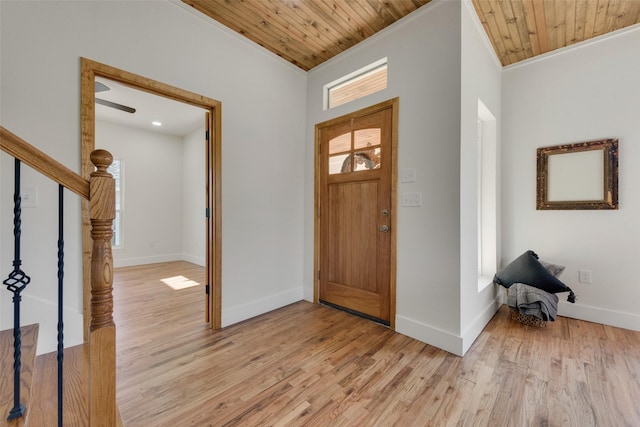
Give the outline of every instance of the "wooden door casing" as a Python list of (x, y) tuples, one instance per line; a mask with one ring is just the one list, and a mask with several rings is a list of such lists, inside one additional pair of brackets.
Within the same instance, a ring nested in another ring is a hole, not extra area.
[[(210, 293), (207, 303), (209, 314), (208, 318), (211, 328), (219, 330), (222, 326), (221, 306), (222, 278), (221, 268), (222, 218), (221, 178), (222, 150), (222, 123), (221, 102), (216, 100), (138, 75), (81, 57), (81, 146), (82, 176), (87, 179), (93, 170), (89, 157), (90, 153), (95, 149), (95, 76), (101, 77), (116, 81), (125, 85), (160, 96), (199, 107), (208, 112), (209, 116), (207, 123), (209, 131), (209, 139), (207, 145), (207, 205), (209, 209), (209, 225), (207, 229), (207, 249), (206, 262), (209, 268), (207, 277)], [(85, 341), (88, 337), (90, 315), (90, 294), (88, 286), (91, 277), (90, 264), (92, 244), (89, 231), (88, 204), (83, 203), (82, 213), (83, 217), (82, 243), (83, 247), (83, 297)]]
[[(395, 142), (397, 115), (397, 99), (315, 126), (320, 148), (316, 163), (317, 199), (319, 216), (316, 222), (316, 243), (318, 272), (317, 297), (320, 301), (336, 305), (392, 325), (395, 315), (395, 202)], [(355, 134), (379, 128), (380, 149), (376, 154), (370, 146), (357, 148)], [(341, 170), (330, 173), (330, 156), (340, 160), (344, 157)], [(342, 139), (344, 149), (331, 149), (328, 142)], [(387, 231), (380, 231), (382, 226), (387, 227)], [(364, 168), (355, 163), (364, 163)], [(352, 162), (354, 171), (349, 170)], [(342, 138), (350, 133), (350, 138)], [(379, 157), (379, 167), (375, 164)], [(357, 158), (364, 153), (369, 155)]]

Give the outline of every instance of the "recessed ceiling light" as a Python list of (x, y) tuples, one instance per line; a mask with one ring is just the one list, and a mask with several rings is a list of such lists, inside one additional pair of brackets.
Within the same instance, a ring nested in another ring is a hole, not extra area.
[(157, 126), (162, 126), (162, 123), (158, 121), (154, 121), (153, 120), (152, 125)]

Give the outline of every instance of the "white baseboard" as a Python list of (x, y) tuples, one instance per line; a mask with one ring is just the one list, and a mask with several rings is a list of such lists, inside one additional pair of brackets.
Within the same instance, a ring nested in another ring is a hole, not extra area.
[(312, 302), (314, 301), (314, 288), (312, 287), (304, 287), (303, 290), (303, 299), (307, 301)]
[(189, 254), (182, 254), (182, 260), (188, 262), (195, 264), (202, 267), (206, 267), (206, 260), (204, 257), (200, 257)]
[(558, 308), (558, 315), (616, 327), (637, 331), (640, 331), (640, 316), (635, 314), (616, 311), (584, 305), (577, 303), (573, 304), (565, 301), (560, 301)]
[(409, 318), (400, 315), (396, 315), (396, 332), (403, 334), (428, 344), (439, 348), (459, 356), (463, 355), (463, 338), (452, 333), (430, 326)]
[(466, 353), (479, 335), (502, 305), (502, 295), (498, 294), (494, 300), (481, 312), (465, 330), (462, 335), (463, 346), (462, 347), (462, 356)]
[(167, 254), (165, 255), (160, 255), (143, 257), (127, 258), (114, 258), (114, 268), (125, 267), (158, 263), (175, 261), (179, 261), (183, 260), (183, 254)]
[(206, 262), (205, 258), (187, 254), (169, 254), (165, 255), (160, 255), (144, 257), (124, 258), (114, 258), (114, 268), (142, 265), (176, 261), (186, 261), (203, 267), (206, 266)]
[(234, 307), (228, 308), (222, 310), (222, 326), (225, 327), (262, 314), (301, 300), (303, 299), (302, 287), (298, 287), (284, 292)]

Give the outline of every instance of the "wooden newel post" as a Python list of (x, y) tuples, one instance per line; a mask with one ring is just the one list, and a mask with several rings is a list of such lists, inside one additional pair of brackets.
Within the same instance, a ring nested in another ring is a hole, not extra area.
[(113, 299), (112, 295), (113, 265), (111, 243), (112, 233), (112, 223), (115, 217), (115, 180), (106, 170), (113, 161), (112, 154), (104, 150), (94, 150), (89, 157), (97, 170), (90, 175), (90, 205), (91, 237), (93, 241), (91, 265), (91, 320), (89, 336), (89, 426), (115, 426), (117, 422), (116, 390), (115, 379), (116, 372), (115, 333), (115, 325), (113, 321)]

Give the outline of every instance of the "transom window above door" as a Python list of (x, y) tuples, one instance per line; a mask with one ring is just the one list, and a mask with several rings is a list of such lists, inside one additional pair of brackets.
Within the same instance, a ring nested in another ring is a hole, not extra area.
[(324, 110), (331, 109), (366, 96), (383, 90), (387, 88), (387, 58), (385, 57), (338, 79), (328, 84), (323, 87), (323, 94)]
[(351, 131), (338, 136), (329, 141), (329, 174), (336, 174), (354, 172), (380, 168), (381, 146), (381, 128), (369, 128)]

